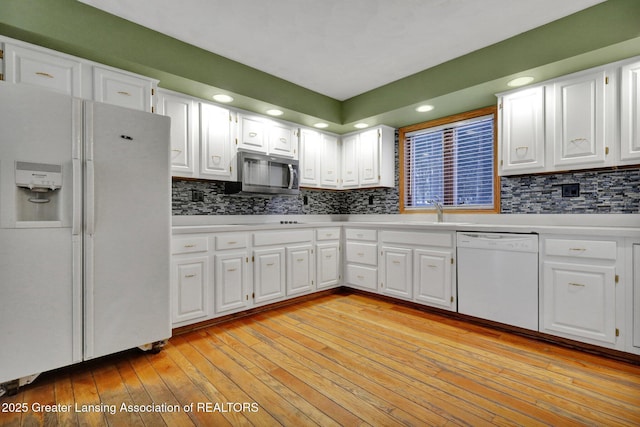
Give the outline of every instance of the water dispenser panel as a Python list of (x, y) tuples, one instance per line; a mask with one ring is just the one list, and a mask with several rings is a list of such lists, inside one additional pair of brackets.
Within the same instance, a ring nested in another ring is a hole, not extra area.
[(62, 165), (25, 162), (17, 161), (15, 172), (16, 186), (32, 189), (46, 189), (55, 190), (62, 188)]

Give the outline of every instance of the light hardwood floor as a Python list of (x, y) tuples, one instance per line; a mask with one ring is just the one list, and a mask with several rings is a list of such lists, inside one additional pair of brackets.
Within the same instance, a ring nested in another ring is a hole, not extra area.
[[(601, 426), (640, 425), (640, 366), (595, 356), (398, 305), (359, 294), (335, 294), (177, 336), (158, 355), (131, 351), (43, 375), (33, 384), (24, 388), (15, 396), (0, 398), (4, 409), (26, 402), (27, 412), (0, 413), (1, 425), (218, 426), (230, 425), (287, 426), (499, 425), (538, 426), (596, 425)], [(39, 404), (59, 405), (58, 409), (71, 408), (71, 412), (53, 412), (51, 408), (37, 411)], [(122, 405), (142, 405), (145, 410), (122, 411)]]

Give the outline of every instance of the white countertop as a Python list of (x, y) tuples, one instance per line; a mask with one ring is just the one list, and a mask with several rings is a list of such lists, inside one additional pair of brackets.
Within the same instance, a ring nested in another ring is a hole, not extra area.
[[(581, 234), (620, 237), (640, 238), (640, 215), (634, 214), (593, 215), (587, 214), (563, 215), (493, 215), (471, 214), (445, 215), (444, 223), (436, 223), (435, 215), (421, 214), (408, 214), (404, 215), (287, 215), (195, 216), (173, 216), (173, 234), (184, 234), (204, 232), (239, 231), (252, 231), (302, 228), (326, 226), (343, 226), (364, 227), (371, 226), (401, 229), (409, 229), (463, 231), (487, 231), (521, 233)], [(280, 221), (298, 221), (293, 224), (281, 224)]]

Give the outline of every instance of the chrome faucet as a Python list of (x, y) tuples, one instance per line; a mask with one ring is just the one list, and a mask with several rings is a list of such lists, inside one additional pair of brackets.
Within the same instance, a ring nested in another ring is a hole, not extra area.
[(436, 200), (428, 200), (428, 203), (432, 204), (435, 207), (437, 215), (437, 222), (439, 223), (443, 222), (443, 207), (442, 203)]

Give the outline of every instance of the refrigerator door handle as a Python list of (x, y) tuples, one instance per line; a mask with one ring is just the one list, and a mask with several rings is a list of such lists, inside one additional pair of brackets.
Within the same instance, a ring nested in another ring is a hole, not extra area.
[(72, 217), (72, 234), (76, 236), (80, 235), (82, 231), (81, 226), (82, 228), (82, 167), (81, 160), (74, 158), (72, 161), (73, 189), (72, 204), (73, 208)]
[(95, 172), (93, 160), (88, 159), (86, 162), (86, 188), (85, 195), (86, 233), (89, 235), (93, 235), (95, 230), (95, 197), (94, 193), (95, 185)]

